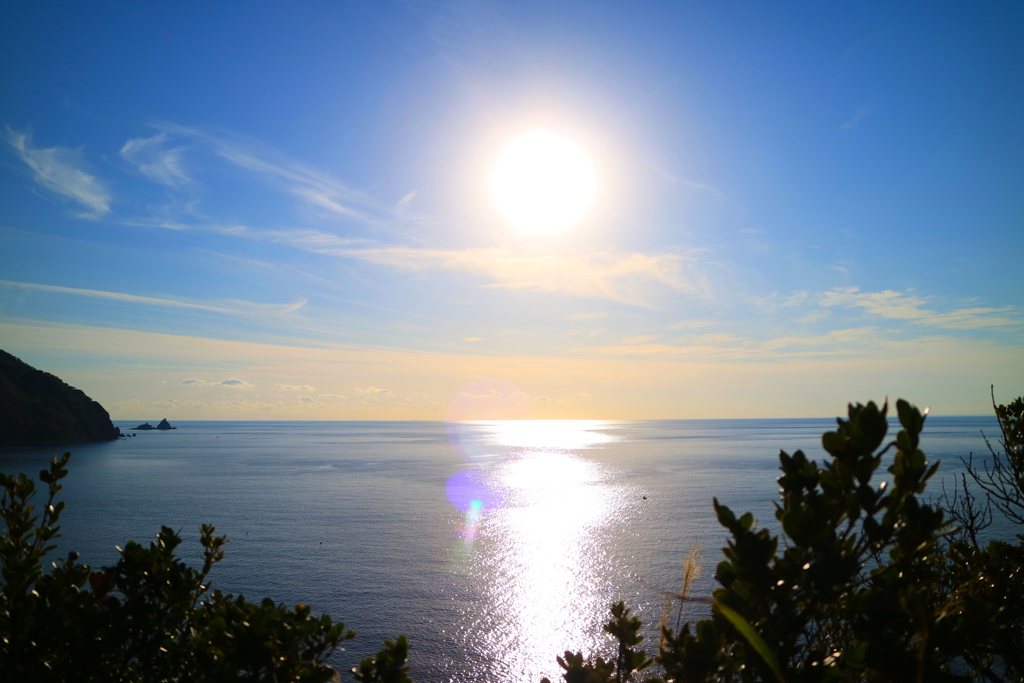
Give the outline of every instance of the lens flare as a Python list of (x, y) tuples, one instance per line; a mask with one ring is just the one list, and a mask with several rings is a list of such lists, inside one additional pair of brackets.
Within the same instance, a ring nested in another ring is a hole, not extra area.
[(465, 520), (460, 534), (468, 546), (475, 541), (484, 515), (491, 510), (498, 509), (505, 505), (506, 495), (505, 489), (479, 469), (464, 469), (451, 476), (446, 485), (446, 495), (452, 506), (465, 514)]
[(481, 514), (486, 511), (497, 508), (504, 504), (505, 496), (501, 487), (488, 479), (487, 475), (482, 470), (470, 469), (458, 471), (450, 477), (446, 485), (446, 494), (450, 503), (457, 509), (463, 512), (475, 511)]

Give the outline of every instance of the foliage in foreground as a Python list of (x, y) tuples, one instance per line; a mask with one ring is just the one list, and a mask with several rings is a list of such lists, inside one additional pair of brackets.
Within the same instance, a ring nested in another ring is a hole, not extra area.
[[(844, 681), (1024, 681), (1024, 544), (993, 541), (983, 548), (977, 538), (995, 507), (1011, 523), (1024, 523), (1024, 398), (997, 408), (1005, 452), (986, 466), (965, 460), (968, 471), (954, 497), (943, 496), (944, 507), (926, 502), (922, 495), (939, 464), (929, 465), (918, 443), (926, 416), (904, 400), (896, 403), (902, 431), (885, 446), (887, 404), (850, 405), (848, 420), (838, 420), (838, 430), (824, 434), (822, 442), (831, 459), (820, 466), (801, 452), (781, 454), (780, 500), (775, 512), (783, 530), (782, 543), (766, 529), (757, 529), (751, 513), (738, 517), (726, 506), (713, 502), (719, 521), (732, 534), (715, 575), (719, 588), (713, 592), (712, 617), (674, 629), (664, 623), (658, 653), (652, 658), (639, 649), (641, 623), (620, 603), (612, 608), (612, 619), (604, 628), (618, 642), (619, 656), (611, 661), (570, 652), (558, 658), (566, 683), (621, 683), (635, 679), (689, 682), (775, 681), (797, 683)], [(895, 449), (889, 484), (872, 485), (871, 480), (887, 451)], [(986, 495), (984, 506), (972, 495), (966, 476)]]
[[(224, 557), (225, 536), (215, 536), (213, 526), (202, 525), (203, 567), (197, 571), (174, 556), (181, 538), (166, 526), (149, 546), (128, 542), (115, 566), (96, 571), (77, 563), (76, 552), (52, 564), (52, 571), (44, 573), (42, 559), (53, 550), (64, 502), (53, 504), (71, 454), (66, 453), (41, 472), (39, 479), (49, 487), (49, 498), (39, 518), (30, 502), (35, 492), (35, 482), (24, 475), (0, 475), (3, 494), (0, 509), (6, 528), (0, 542), (0, 681), (149, 682), (180, 681), (248, 681), (322, 683), (336, 678), (336, 673), (326, 662), (333, 652), (356, 633), (327, 615), (312, 617), (310, 607), (300, 604), (291, 609), (267, 599), (258, 604), (210, 589), (208, 576), (213, 566)], [(354, 676), (361, 683), (409, 683), (406, 638), (400, 637), (375, 656), (362, 661)]]
[[(802, 683), (909, 681), (1024, 681), (1024, 542), (978, 541), (995, 511), (1012, 523), (1024, 524), (1024, 398), (1006, 406), (997, 406), (1004, 453), (979, 466), (970, 458), (958, 487), (934, 504), (922, 496), (938, 465), (929, 465), (918, 444), (926, 416), (903, 400), (896, 402), (902, 431), (885, 446), (887, 404), (850, 405), (849, 416), (821, 440), (831, 459), (820, 466), (801, 452), (781, 454), (781, 502), (775, 508), (784, 533), (780, 539), (714, 500), (716, 515), (731, 535), (717, 571), (711, 618), (672, 627), (663, 623), (658, 651), (653, 657), (642, 649), (641, 622), (619, 602), (604, 629), (618, 646), (608, 660), (567, 651), (557, 659), (567, 683), (624, 683), (638, 679), (681, 683), (779, 681)], [(72, 553), (44, 573), (42, 559), (53, 550), (63, 503), (53, 504), (70, 454), (65, 454), (39, 475), (50, 491), (41, 519), (33, 514), (34, 481), (0, 474), (3, 495), (0, 512), (7, 527), (0, 541), (0, 681), (327, 681), (338, 676), (325, 662), (354, 632), (301, 604), (291, 609), (270, 600), (257, 604), (209, 588), (208, 573), (222, 557), (225, 538), (202, 526), (203, 567), (193, 570), (173, 554), (181, 539), (166, 526), (148, 548), (130, 541), (115, 566), (93, 571)], [(401, 637), (351, 671), (358, 683), (409, 683), (406, 639)], [(888, 451), (894, 450), (890, 484), (872, 485), (872, 478)], [(693, 573), (689, 569), (679, 599), (685, 602)]]

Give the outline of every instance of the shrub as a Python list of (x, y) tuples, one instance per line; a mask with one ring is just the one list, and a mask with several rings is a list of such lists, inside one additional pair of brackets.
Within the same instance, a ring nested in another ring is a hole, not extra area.
[[(677, 629), (662, 624), (659, 651), (653, 658), (661, 674), (648, 673), (648, 679), (683, 682), (776, 681), (799, 683), (842, 681), (1021, 681), (1024, 667), (1024, 546), (995, 540), (983, 549), (948, 521), (942, 507), (924, 501), (923, 494), (939, 463), (929, 465), (918, 444), (926, 416), (902, 399), (896, 403), (902, 430), (885, 446), (887, 404), (850, 405), (847, 420), (838, 419), (838, 430), (823, 435), (822, 443), (830, 458), (821, 467), (802, 452), (780, 454), (780, 499), (775, 512), (783, 530), (782, 539), (756, 527), (750, 512), (739, 517), (715, 499), (716, 516), (731, 536), (715, 575), (719, 588), (713, 592), (712, 617)], [(1021, 431), (1024, 399), (995, 409), (1003, 431), (1004, 463), (968, 471), (993, 506), (1014, 521), (1024, 477)], [(633, 654), (610, 663), (569, 652), (558, 659), (567, 683), (619, 683), (644, 675), (634, 661), (647, 663), (646, 654), (632, 651), (639, 642), (639, 620), (616, 633), (609, 629), (624, 608), (620, 602), (606, 631)], [(894, 449), (890, 484), (871, 481), (887, 452)]]
[[(44, 574), (42, 560), (54, 550), (64, 503), (54, 503), (71, 454), (66, 453), (39, 474), (40, 481), (48, 485), (49, 497), (40, 517), (33, 515), (34, 481), (21, 474), (16, 477), (0, 474), (0, 512), (6, 527), (0, 542), (0, 681), (149, 682), (182, 681), (327, 682), (338, 676), (326, 662), (340, 645), (356, 636), (354, 631), (325, 615), (314, 617), (309, 607), (301, 604), (290, 609), (267, 598), (258, 604), (210, 588), (208, 576), (213, 566), (223, 558), (226, 537), (215, 535), (214, 526), (202, 525), (203, 568), (194, 570), (176, 557), (175, 550), (182, 539), (166, 526), (148, 547), (128, 541), (116, 565), (97, 571), (78, 563), (76, 552), (54, 563), (52, 571)], [(402, 636), (396, 642), (386, 641), (383, 652), (362, 661), (355, 677), (361, 683), (410, 683), (405, 665), (409, 646)]]

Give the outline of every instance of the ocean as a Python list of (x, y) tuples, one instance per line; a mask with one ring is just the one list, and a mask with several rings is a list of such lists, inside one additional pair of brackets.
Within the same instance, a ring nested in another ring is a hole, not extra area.
[[(182, 533), (182, 557), (198, 565), (198, 526), (210, 522), (229, 537), (225, 560), (212, 571), (213, 586), (257, 601), (267, 596), (290, 605), (303, 602), (356, 630), (359, 636), (331, 661), (343, 671), (379, 649), (383, 639), (405, 634), (410, 638), (412, 677), (421, 682), (499, 680), (537, 682), (560, 675), (555, 657), (567, 649), (607, 654), (610, 641), (600, 630), (610, 604), (623, 599), (654, 633), (664, 609), (664, 592), (679, 591), (685, 554), (693, 545), (702, 548), (703, 570), (693, 594), (709, 596), (726, 535), (713, 516), (712, 496), (777, 531), (771, 502), (777, 498), (778, 451), (802, 449), (819, 462), (824, 456), (819, 437), (836, 423), (826, 419), (478, 422), (455, 425), (438, 422), (240, 422), (172, 421), (179, 429), (99, 444), (0, 450), (0, 471), (37, 474), (55, 452), (71, 451), (59, 552), (78, 550), (82, 562), (98, 567), (116, 562), (118, 546), (130, 539), (148, 543), (164, 524)], [(981, 431), (994, 441), (999, 431), (994, 417), (929, 417), (921, 444), (930, 461), (942, 460), (938, 479), (962, 472), (959, 456), (987, 454)], [(701, 618), (707, 607), (688, 605), (684, 618)], [(138, 423), (117, 421), (122, 431)]]

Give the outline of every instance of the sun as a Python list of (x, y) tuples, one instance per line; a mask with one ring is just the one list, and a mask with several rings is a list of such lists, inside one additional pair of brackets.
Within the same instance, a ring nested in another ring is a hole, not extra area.
[(491, 178), (491, 189), (498, 206), (507, 219), (522, 230), (546, 233), (555, 232), (578, 221), (590, 206), (595, 192), (596, 181), (593, 168), (587, 156), (573, 143), (561, 136), (548, 131), (541, 130), (530, 133), (511, 142), (497, 159)]

